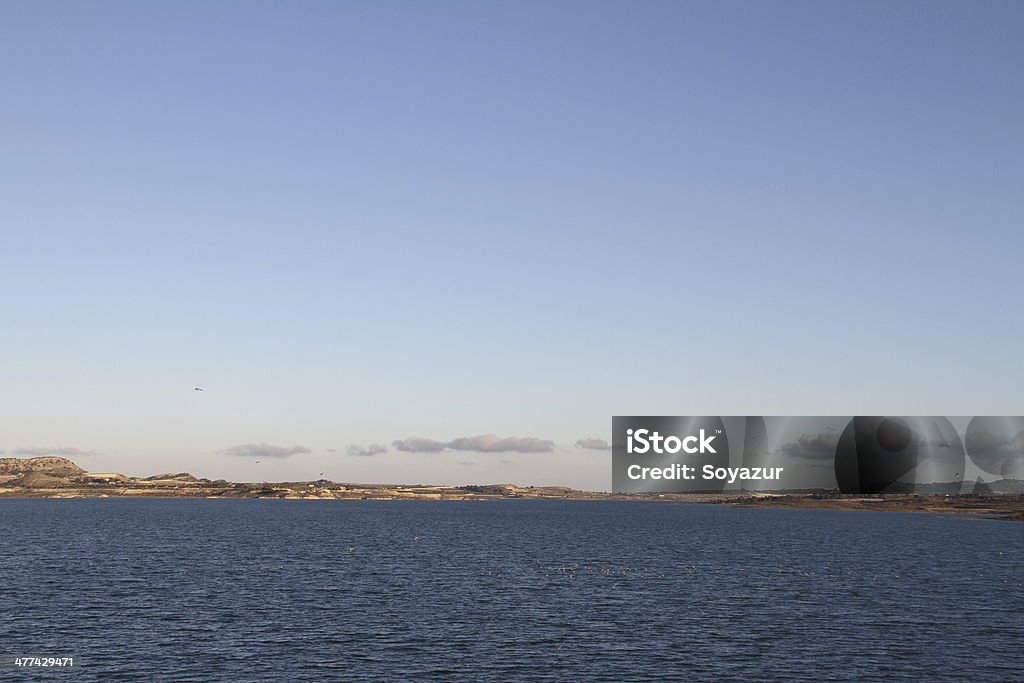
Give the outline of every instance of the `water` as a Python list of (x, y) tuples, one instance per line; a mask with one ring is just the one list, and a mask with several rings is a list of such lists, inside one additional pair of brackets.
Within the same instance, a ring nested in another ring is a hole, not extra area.
[(75, 654), (80, 665), (73, 670), (0, 670), (13, 680), (308, 681), (330, 680), (543, 681), (823, 681), (1020, 681), (1024, 667), (1024, 524), (931, 515), (810, 510), (760, 510), (698, 505), (627, 502), (531, 501), (459, 502), (216, 500), (22, 500), (0, 499), (0, 651), (4, 654)]

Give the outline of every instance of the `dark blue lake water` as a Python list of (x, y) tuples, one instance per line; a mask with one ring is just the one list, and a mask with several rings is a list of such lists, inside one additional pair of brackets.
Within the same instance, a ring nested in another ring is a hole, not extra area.
[(15, 655), (76, 655), (76, 667), (69, 671), (0, 669), (11, 680), (308, 681), (431, 680), (442, 681), (868, 681), (1021, 681), (1024, 664), (1024, 524), (919, 514), (737, 509), (721, 506), (625, 502), (425, 502), (226, 500), (5, 500), (0, 500), (0, 649), (6, 660)]

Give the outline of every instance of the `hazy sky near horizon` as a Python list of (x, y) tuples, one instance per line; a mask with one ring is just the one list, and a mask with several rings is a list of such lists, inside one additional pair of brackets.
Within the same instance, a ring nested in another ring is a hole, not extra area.
[[(946, 415), (1021, 414), (1024, 211), (1024, 5), (1018, 2), (165, 2), (7, 2), (0, 4), (0, 388), (0, 449), (12, 454), (77, 448), (84, 468), (142, 474), (170, 470), (243, 480), (327, 476), (340, 480), (551, 483), (609, 488), (610, 454), (573, 446), (580, 437), (609, 438), (612, 414), (843, 414)], [(397, 452), (392, 442), (414, 436), (446, 443), (482, 434), (553, 441), (552, 452)], [(258, 457), (248, 443), (296, 451), (286, 457)], [(386, 445), (384, 454), (348, 455), (350, 446)]]

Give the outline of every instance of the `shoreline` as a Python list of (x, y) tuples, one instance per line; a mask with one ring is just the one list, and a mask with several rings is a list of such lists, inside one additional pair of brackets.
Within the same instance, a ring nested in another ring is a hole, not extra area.
[(1024, 521), (1024, 495), (1014, 494), (967, 494), (949, 495), (927, 494), (884, 494), (876, 496), (830, 496), (781, 494), (769, 496), (745, 497), (718, 503), (740, 508), (775, 509), (824, 509), (857, 512), (898, 512), (969, 516), (976, 518), (1003, 521)]
[(899, 512), (953, 515), (1000, 521), (1024, 521), (1024, 494), (949, 495), (887, 494), (868, 496), (781, 492), (752, 495), (748, 492), (640, 494), (620, 494), (583, 491), (561, 487), (516, 487), (509, 485), (454, 487), (426, 486), (388, 487), (366, 486), (337, 489), (323, 488), (314, 491), (281, 484), (269, 491), (262, 485), (234, 484), (229, 491), (207, 492), (198, 487), (179, 490), (108, 487), (38, 489), (0, 487), (0, 499), (24, 500), (139, 499), (354, 501), (431, 501), (474, 502), (508, 500), (614, 501), (648, 503), (684, 503), (732, 506), (737, 508), (810, 510), (819, 509), (859, 512)]
[[(235, 482), (198, 478), (186, 472), (161, 474), (149, 477), (131, 477), (115, 472), (101, 473), (87, 472), (71, 461), (60, 457), (49, 456), (32, 458), (0, 458), (0, 498), (34, 499), (131, 498), (175, 498), (220, 499), (475, 501), (500, 500), (549, 500), (679, 502), (719, 504), (750, 508), (829, 509), (860, 511), (919, 512), (985, 515), (993, 519), (1024, 521), (1024, 493), (985, 490), (970, 494), (948, 493), (901, 493), (870, 495), (848, 495), (826, 490), (750, 491), (745, 490), (677, 493), (615, 493), (586, 491), (564, 486), (518, 486), (510, 483), (453, 486), (418, 484), (382, 484), (342, 483), (329, 480), (274, 482)], [(1007, 482), (1019, 487), (1022, 482)]]

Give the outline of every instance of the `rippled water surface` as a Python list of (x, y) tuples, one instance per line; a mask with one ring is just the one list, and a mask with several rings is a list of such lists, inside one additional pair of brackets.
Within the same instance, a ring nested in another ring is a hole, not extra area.
[(918, 514), (736, 509), (722, 506), (628, 502), (530, 501), (458, 502), (95, 499), (91, 500), (0, 500), (0, 653), (75, 654), (80, 665), (70, 671), (0, 670), (0, 678), (27, 680), (294, 681), (316, 680), (559, 681), (768, 680), (1021, 681), (1024, 668), (1024, 524)]

